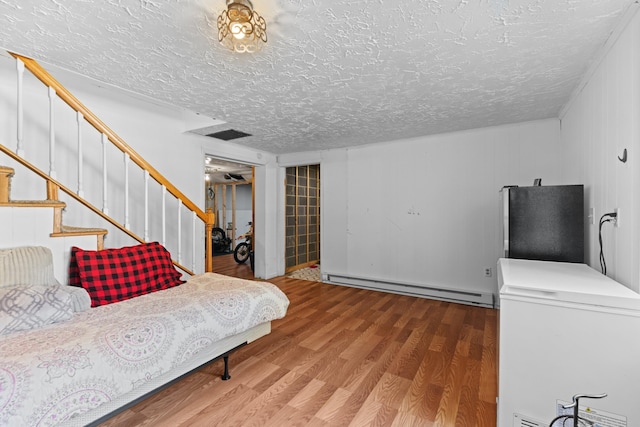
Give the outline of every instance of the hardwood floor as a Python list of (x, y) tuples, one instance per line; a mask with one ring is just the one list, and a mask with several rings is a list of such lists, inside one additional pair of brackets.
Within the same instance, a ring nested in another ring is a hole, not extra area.
[[(286, 318), (272, 323), (272, 333), (239, 350), (230, 357), (231, 381), (221, 381), (222, 361), (215, 362), (106, 422), (104, 426), (484, 426), (496, 426), (496, 314), (495, 310), (279, 277), (271, 280), (286, 293), (291, 302)], [(248, 265), (239, 266), (228, 256), (214, 258), (215, 271), (238, 277), (254, 278)]]

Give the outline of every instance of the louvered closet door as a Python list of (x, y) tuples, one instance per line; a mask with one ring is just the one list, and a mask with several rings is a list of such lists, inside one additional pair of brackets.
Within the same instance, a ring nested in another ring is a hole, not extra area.
[(286, 247), (285, 260), (287, 273), (288, 272), (320, 262), (320, 165), (306, 165), (287, 168), (286, 179)]

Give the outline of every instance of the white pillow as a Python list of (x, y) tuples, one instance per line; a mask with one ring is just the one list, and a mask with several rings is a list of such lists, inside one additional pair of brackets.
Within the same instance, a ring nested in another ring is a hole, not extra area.
[(74, 313), (71, 294), (66, 291), (63, 286), (58, 285), (52, 286), (28, 286), (20, 285), (18, 286), (0, 288), (0, 335), (8, 334), (19, 331), (38, 328), (50, 324), (70, 319)]
[(53, 265), (53, 258), (50, 249), (42, 246), (27, 246), (7, 249), (0, 249), (0, 288), (9, 286), (22, 285), (60, 285), (54, 276)]
[(91, 299), (89, 294), (84, 288), (72, 286), (62, 286), (65, 292), (69, 293), (71, 296), (73, 310), (76, 312), (81, 312), (91, 308)]

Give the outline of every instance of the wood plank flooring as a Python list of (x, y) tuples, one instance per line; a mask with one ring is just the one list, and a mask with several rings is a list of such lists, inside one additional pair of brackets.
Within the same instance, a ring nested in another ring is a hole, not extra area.
[[(221, 381), (222, 361), (216, 361), (148, 399), (107, 421), (103, 426), (454, 426), (496, 426), (496, 314), (495, 310), (293, 279), (279, 276), (271, 281), (286, 293), (291, 302), (286, 318), (272, 323), (272, 333), (239, 350), (230, 357), (231, 381)], [(231, 256), (214, 258), (214, 268), (220, 273), (238, 277), (254, 278), (248, 265), (237, 265)]]

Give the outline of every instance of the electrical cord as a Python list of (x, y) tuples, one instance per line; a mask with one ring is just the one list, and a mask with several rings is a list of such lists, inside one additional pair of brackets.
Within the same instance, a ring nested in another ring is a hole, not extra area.
[(549, 427), (554, 427), (554, 425), (557, 421), (562, 420), (562, 427), (566, 427), (566, 422), (569, 420), (573, 420), (573, 427), (582, 425), (593, 426), (594, 422), (585, 419), (579, 416), (576, 420), (573, 415), (564, 415), (560, 415), (553, 419), (549, 425)]
[(615, 222), (617, 215), (614, 211), (610, 213), (606, 213), (600, 218), (599, 225), (599, 235), (600, 257), (600, 261), (601, 271), (606, 277), (607, 271), (606, 262), (603, 250), (602, 230), (602, 226), (607, 222)]

